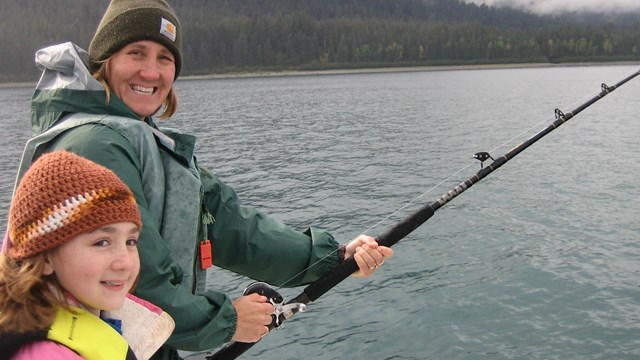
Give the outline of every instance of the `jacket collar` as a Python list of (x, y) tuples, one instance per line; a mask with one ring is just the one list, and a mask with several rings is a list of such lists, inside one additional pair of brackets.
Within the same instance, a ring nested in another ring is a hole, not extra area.
[(36, 64), (43, 72), (32, 97), (31, 105), (32, 131), (34, 136), (38, 135), (51, 127), (66, 114), (71, 113), (106, 114), (126, 117), (138, 120), (137, 115), (120, 99), (112, 93), (108, 105), (106, 99), (106, 92), (102, 84), (93, 78), (87, 67), (88, 53), (84, 50), (70, 42), (43, 48), (36, 53)]

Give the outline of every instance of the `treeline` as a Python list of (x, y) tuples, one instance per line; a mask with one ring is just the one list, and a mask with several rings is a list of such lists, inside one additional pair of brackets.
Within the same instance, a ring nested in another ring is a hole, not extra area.
[(640, 28), (569, 26), (547, 27), (538, 29), (522, 28), (505, 29), (472, 22), (439, 22), (399, 21), (376, 19), (338, 19), (316, 20), (302, 14), (292, 14), (274, 17), (220, 19), (213, 26), (195, 23), (191, 26), (192, 36), (209, 40), (187, 46), (185, 53), (190, 54), (189, 67), (195, 73), (243, 69), (302, 68), (309, 69), (387, 66), (531, 62), (594, 61), (639, 60)]
[[(598, 18), (582, 16), (542, 17), (510, 9), (500, 9), (464, 3), (456, 0), (205, 0), (170, 0), (182, 22), (184, 39), (183, 49), (184, 61), (183, 75), (236, 71), (302, 69), (315, 69), (453, 64), (640, 60), (640, 21), (615, 22), (615, 18)], [(0, 37), (5, 50), (0, 57), (0, 81), (35, 80), (39, 74), (33, 63), (33, 54), (38, 48), (65, 41), (72, 41), (85, 49), (109, 0), (6, 0), (0, 3)]]

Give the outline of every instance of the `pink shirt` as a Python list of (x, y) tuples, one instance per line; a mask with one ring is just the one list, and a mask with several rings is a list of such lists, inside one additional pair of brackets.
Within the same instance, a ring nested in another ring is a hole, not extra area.
[(65, 346), (49, 340), (45, 340), (41, 341), (37, 341), (21, 347), (11, 360), (41, 360), (45, 359), (50, 360), (83, 360), (83, 358), (72, 350)]

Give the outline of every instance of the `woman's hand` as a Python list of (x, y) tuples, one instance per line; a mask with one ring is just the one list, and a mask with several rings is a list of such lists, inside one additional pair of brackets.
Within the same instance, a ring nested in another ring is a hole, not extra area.
[(234, 341), (249, 343), (253, 343), (258, 341), (269, 332), (268, 326), (272, 321), (271, 315), (275, 310), (273, 305), (268, 301), (267, 297), (255, 293), (240, 297), (233, 302), (237, 315), (237, 322), (236, 331), (232, 339)]
[(360, 278), (369, 276), (375, 272), (379, 266), (383, 264), (385, 260), (393, 256), (393, 250), (389, 247), (377, 245), (378, 244), (373, 237), (362, 234), (346, 245), (345, 254), (345, 259), (354, 256), (356, 262), (359, 268), (359, 270), (352, 275)]

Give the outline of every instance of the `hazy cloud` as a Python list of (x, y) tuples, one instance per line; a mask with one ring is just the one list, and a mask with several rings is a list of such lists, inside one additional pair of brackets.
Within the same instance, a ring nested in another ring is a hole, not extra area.
[(568, 11), (606, 12), (625, 13), (640, 12), (640, 0), (463, 0), (469, 3), (484, 4), (491, 6), (507, 6), (519, 9), (528, 10), (535, 13), (542, 14), (558, 13)]

